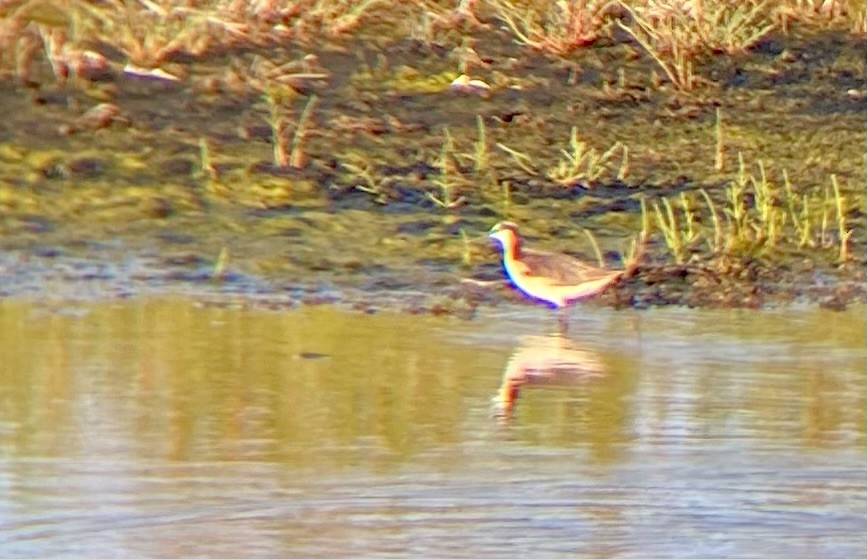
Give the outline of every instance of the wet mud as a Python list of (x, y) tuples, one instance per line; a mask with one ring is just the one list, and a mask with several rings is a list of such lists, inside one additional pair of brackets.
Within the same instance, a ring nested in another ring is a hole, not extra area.
[[(230, 53), (205, 59), (176, 59), (165, 65), (184, 79), (169, 81), (126, 75), (115, 52), (103, 52), (115, 64), (105, 74), (58, 84), (45, 75), (23, 84), (7, 76), (0, 83), (0, 241), (1, 296), (120, 297), (163, 291), (186, 291), (214, 304), (283, 305), (337, 303), (372, 312), (381, 308), (471, 316), (476, 307), (520, 298), (503, 282), (497, 254), (483, 234), (501, 218), (519, 222), (533, 244), (593, 260), (597, 257), (583, 230), (594, 234), (607, 265), (620, 266), (631, 240), (642, 227), (642, 203), (703, 191), (722, 205), (741, 156), (754, 171), (759, 162), (778, 178), (784, 169), (799, 192), (825, 188), (832, 173), (841, 180), (850, 234), (848, 260), (838, 261), (839, 232), (823, 225), (821, 242), (799, 246), (794, 240), (738, 258), (713, 257), (697, 242), (683, 263), (676, 263), (657, 231), (636, 274), (590, 304), (645, 307), (668, 304), (751, 308), (805, 301), (836, 309), (867, 300), (863, 142), (864, 68), (858, 39), (831, 33), (769, 37), (743, 56), (719, 57), (704, 69), (714, 84), (688, 95), (657, 83), (651, 63), (629, 55), (625, 41), (605, 41), (561, 59), (516, 46), (510, 35), (493, 26), (475, 32), (473, 75), (492, 86), (485, 96), (448, 87), (458, 74), (455, 49), (417, 41), (368, 37), (306, 49), (283, 47)], [(618, 142), (628, 147), (628, 157), (596, 177), (557, 182), (544, 173), (560, 160), (572, 128), (599, 153)], [(325, 77), (296, 81), (269, 104), (249, 69), (262, 61), (297, 61), (297, 70)], [(297, 156), (298, 168), (274, 162), (274, 113), (284, 120), (289, 141), (313, 95), (315, 104)], [(724, 167), (714, 167), (716, 110), (725, 118)], [(526, 155), (521, 161), (498, 145)]]

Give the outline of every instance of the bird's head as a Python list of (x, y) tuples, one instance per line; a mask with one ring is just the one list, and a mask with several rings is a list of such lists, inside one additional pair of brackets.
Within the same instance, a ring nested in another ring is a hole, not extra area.
[(514, 222), (504, 221), (498, 223), (491, 228), (488, 234), (489, 237), (498, 241), (502, 246), (504, 250), (509, 251), (514, 250), (518, 247), (519, 241), (518, 227)]

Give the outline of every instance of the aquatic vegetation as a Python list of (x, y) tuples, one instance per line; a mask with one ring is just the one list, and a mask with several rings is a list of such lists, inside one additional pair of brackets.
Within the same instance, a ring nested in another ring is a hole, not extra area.
[(628, 151), (620, 142), (616, 142), (604, 152), (600, 153), (578, 137), (577, 127), (572, 127), (568, 144), (568, 149), (561, 149), (562, 156), (556, 165), (548, 169), (545, 176), (558, 184), (566, 186), (575, 184), (582, 181), (589, 182), (596, 181), (605, 175), (611, 173), (611, 162), (616, 152), (621, 151), (621, 164), (616, 175), (621, 180), (625, 178), (628, 161)]
[(230, 253), (229, 248), (224, 245), (221, 248), (214, 263), (210, 276), (213, 281), (221, 281), (225, 276), (228, 268), (230, 257)]
[(487, 139), (487, 134), (483, 118), (479, 115), (476, 116), (478, 136), (474, 145), (474, 149), (472, 155), (473, 167), (473, 171), (478, 174), (486, 170), (488, 166), (489, 154), (489, 149)]
[(836, 175), (831, 175), (835, 205), (837, 226), (837, 236), (839, 240), (839, 246), (838, 261), (843, 262), (849, 259), (849, 245), (853, 231), (847, 226), (846, 211), (846, 201), (844, 196), (842, 195)]
[(460, 165), (456, 156), (455, 144), (449, 129), (444, 127), (444, 141), (438, 157), (434, 162), (434, 167), (440, 170), (433, 182), (440, 190), (439, 197), (427, 191), (426, 196), (436, 205), (445, 209), (453, 209), (468, 202), (464, 196), (457, 194), (462, 186), (469, 183), (460, 173)]
[(681, 264), (687, 260), (687, 256), (693, 244), (699, 238), (695, 226), (695, 217), (694, 210), (685, 194), (681, 193), (679, 200), (680, 204), (677, 212), (668, 198), (663, 198), (661, 206), (656, 201), (653, 206), (655, 222), (663, 237), (665, 243), (674, 258), (676, 263)]
[(293, 73), (290, 68), (295, 64), (291, 62), (279, 67), (261, 57), (256, 57), (250, 67), (250, 79), (248, 83), (252, 88), (261, 91), (268, 108), (268, 123), (271, 128), (274, 164), (280, 168), (302, 168), (307, 164), (304, 149), (304, 142), (310, 131), (313, 113), (318, 101), (317, 94), (310, 94), (299, 116), (295, 122), (291, 146), (286, 133), (291, 109), (287, 108), (301, 93), (303, 81), (323, 79), (327, 75), (320, 73)]
[(341, 163), (342, 167), (351, 172), (356, 180), (360, 180), (360, 183), (356, 182), (354, 188), (358, 190), (373, 195), (378, 204), (385, 204), (388, 200), (388, 187), (390, 180), (386, 177), (381, 178), (375, 175), (372, 163), (362, 155), (356, 154), (346, 154)]
[(675, 88), (682, 91), (690, 91), (696, 88), (700, 81), (695, 71), (696, 57), (686, 46), (692, 33), (689, 29), (677, 26), (673, 19), (669, 19), (658, 22), (647, 20), (633, 13), (634, 25), (627, 25), (620, 21), (616, 22), (617, 26), (633, 37), (660, 67)]
[(304, 143), (310, 131), (310, 124), (312, 121), (312, 115), (319, 98), (314, 94), (309, 97), (298, 119), (295, 129), (291, 146), (289, 161), (289, 166), (293, 168), (298, 169), (305, 167), (307, 159), (304, 150)]
[[(698, 190), (705, 205), (701, 208), (694, 197), (682, 192), (673, 198), (667, 197), (653, 203), (654, 222), (669, 252), (677, 263), (682, 264), (693, 258), (707, 259), (753, 258), (772, 254), (777, 250), (810, 247), (836, 251), (836, 260), (843, 263), (850, 257), (848, 248), (852, 233), (847, 217), (848, 202), (835, 175), (831, 175), (830, 184), (823, 189), (813, 187), (797, 194), (791, 184), (787, 173), (783, 172), (783, 187), (770, 179), (762, 161), (757, 162), (758, 174), (752, 173), (740, 154), (738, 174), (723, 188), (724, 200), (716, 203), (706, 189)], [(649, 235), (651, 230), (644, 201), (642, 205), (643, 220), (642, 231)], [(703, 239), (708, 251), (701, 251), (697, 248)]]
[(288, 166), (289, 162), (289, 157), (287, 147), (287, 138), (285, 133), (287, 126), (286, 118), (281, 107), (281, 100), (274, 92), (266, 91), (263, 96), (268, 106), (269, 125), (272, 133), (272, 144), (274, 164), (280, 168), (284, 168)]
[[(679, 24), (693, 30), (691, 49), (698, 52), (721, 53), (732, 55), (742, 53), (757, 43), (775, 29), (776, 25), (772, 17), (772, 0), (747, 0), (738, 2), (691, 2), (692, 9), (681, 12), (675, 11), (668, 16), (677, 18)], [(680, 19), (680, 13), (686, 13), (690, 16), (685, 20)]]
[[(530, 155), (509, 147), (501, 143), (496, 144), (498, 148), (507, 153), (511, 158), (512, 163), (516, 164), (521, 170), (532, 176), (541, 176), (557, 185), (564, 186), (572, 186), (581, 182), (587, 186), (605, 177), (617, 177), (620, 181), (628, 175), (628, 149), (618, 141), (601, 153), (578, 136), (577, 127), (571, 127), (570, 138), (566, 148), (560, 149), (560, 158), (555, 164), (542, 171), (538, 169)], [(616, 173), (613, 170), (614, 157), (619, 150), (621, 154), (620, 164)]]
[(211, 149), (206, 138), (202, 135), (199, 139), (200, 165), (202, 174), (212, 181), (218, 180), (219, 175), (212, 161), (211, 153)]
[[(251, 2), (226, 2), (222, 0), (208, 0), (192, 4), (183, 0), (150, 0), (146, 2), (86, 2), (75, 0), (25, 0), (0, 7), (0, 64), (15, 63), (17, 76), (30, 76), (29, 67), (44, 42), (46, 56), (59, 79), (65, 78), (69, 66), (81, 63), (81, 53), (87, 44), (100, 43), (117, 50), (131, 63), (139, 67), (154, 68), (181, 55), (192, 57), (200, 57), (220, 49), (269, 45), (288, 42), (309, 43), (323, 37), (333, 38), (355, 29), (364, 17), (381, 5), (394, 2), (383, 0), (368, 0), (361, 2), (347, 2), (340, 0), (297, 0), (289, 2), (258, 0)], [(6, 61), (3, 52), (13, 53)]]
[(598, 242), (595, 236), (589, 229), (583, 228), (582, 230), (590, 243), (595, 255), (597, 259), (598, 266), (601, 268), (605, 268), (605, 260), (601, 250)]
[(116, 8), (119, 13), (111, 15), (111, 9), (101, 5), (74, 1), (73, 25), (80, 37), (90, 37), (109, 43), (123, 53), (128, 61), (140, 67), (157, 67), (171, 57), (181, 52), (200, 57), (217, 42), (226, 41), (230, 35), (243, 35), (244, 31), (239, 23), (228, 20), (213, 13), (188, 7), (178, 2), (153, 1), (146, 3), (123, 3)]
[(683, 91), (693, 90), (706, 80), (699, 67), (709, 54), (740, 54), (776, 29), (787, 32), (795, 22), (816, 28), (840, 29), (861, 35), (865, 34), (865, 5), (859, 0), (726, 0), (715, 2), (692, 0), (463, 0), (459, 2), (376, 0), (349, 2), (342, 0), (313, 0), (232, 2), (213, 0), (192, 3), (182, 0), (150, 0), (146, 2), (85, 2), (77, 0), (20, 0), (0, 5), (0, 68), (11, 68), (20, 79), (33, 79), (32, 67), (40, 58), (48, 62), (56, 80), (63, 82), (70, 76), (92, 77), (117, 70), (117, 61), (111, 62), (93, 46), (108, 47), (126, 58), (120, 65), (155, 70), (168, 63), (179, 70), (165, 73), (176, 77), (183, 74), (181, 66), (211, 53), (283, 45), (308, 45), (346, 35), (372, 33), (398, 39), (415, 34), (405, 23), (423, 21), (450, 34), (462, 71), (480, 58), (472, 45), (475, 32), (493, 23), (502, 25), (524, 46), (564, 57), (601, 39), (613, 40), (613, 29), (622, 29), (641, 45), (675, 87)]
[(538, 174), (538, 171), (532, 163), (532, 158), (527, 154), (511, 148), (499, 142), (495, 145), (507, 154), (511, 156), (512, 162), (518, 166), (521, 170), (530, 175), (534, 175)]

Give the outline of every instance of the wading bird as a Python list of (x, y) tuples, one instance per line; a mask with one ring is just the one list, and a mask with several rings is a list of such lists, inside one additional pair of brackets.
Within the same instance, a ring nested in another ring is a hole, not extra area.
[(559, 321), (561, 332), (565, 333), (567, 328), (567, 308), (569, 304), (591, 297), (600, 293), (623, 276), (626, 270), (614, 270), (595, 267), (565, 254), (539, 251), (524, 248), (516, 224), (505, 221), (497, 224), (489, 231), (489, 237), (498, 240), (502, 249), (502, 261), (507, 275), (514, 286), (530, 297), (550, 304), (560, 310)]

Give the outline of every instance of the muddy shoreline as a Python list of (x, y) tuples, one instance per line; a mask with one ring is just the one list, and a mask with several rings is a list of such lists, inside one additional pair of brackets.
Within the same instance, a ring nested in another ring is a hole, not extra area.
[[(414, 272), (377, 270), (370, 272), (356, 271), (351, 273), (317, 270), (291, 278), (255, 276), (232, 266), (218, 278), (213, 275), (213, 263), (190, 253), (133, 255), (118, 244), (87, 256), (71, 256), (63, 249), (43, 247), (5, 253), (0, 261), (0, 297), (35, 299), (51, 304), (87, 300), (109, 300), (135, 297), (184, 296), (203, 304), (279, 310), (304, 305), (330, 304), (360, 312), (397, 312), (452, 315), (471, 319), (477, 309), (507, 303), (536, 304), (525, 299), (505, 281), (492, 253), (492, 261), (465, 275), (447, 266), (434, 266)], [(722, 276), (711, 267), (665, 264), (640, 266), (636, 276), (617, 284), (601, 296), (577, 305), (644, 309), (673, 305), (693, 307), (759, 309), (795, 305), (817, 306), (834, 310), (867, 303), (864, 269), (854, 266), (831, 273), (803, 260), (799, 269), (765, 270), (759, 262), (740, 271), (741, 277)]]
[[(7, 116), (0, 125), (0, 296), (9, 297), (112, 298), (167, 291), (225, 298), (229, 305), (246, 296), (255, 305), (276, 306), (332, 302), (367, 311), (383, 309), (471, 315), (476, 306), (521, 298), (497, 281), (503, 279), (496, 253), (482, 235), (503, 217), (522, 223), (534, 244), (595, 260), (585, 229), (595, 235), (607, 265), (618, 267), (631, 239), (642, 228), (642, 207), (665, 200), (718, 204), (723, 217), (728, 187), (737, 180), (739, 156), (753, 176), (767, 172), (778, 187), (791, 177), (797, 197), (815, 192), (826, 213), (811, 224), (815, 236), (798, 243), (792, 221), (783, 221), (774, 246), (760, 235), (736, 255), (709, 254), (711, 215), (695, 213), (701, 231), (675, 259), (657, 229), (637, 275), (590, 304), (641, 307), (668, 305), (759, 308), (798, 302), (836, 308), (867, 301), (863, 128), (863, 65), (858, 38), (824, 33), (769, 37), (744, 55), (710, 62), (716, 84), (689, 96), (655, 85), (647, 59), (623, 59), (624, 43), (601, 43), (565, 59), (521, 50), (503, 30), (489, 29), (477, 33), (474, 45), (484, 64), (476, 72), (494, 86), (488, 96), (450, 91), (455, 64), (447, 50), (409, 40), (372, 42), (361, 40), (319, 48), (233, 53), (227, 58), (172, 61), (187, 77), (178, 83), (130, 76), (118, 71), (60, 86), (44, 79), (22, 84), (6, 78), (0, 84), (0, 98)], [(317, 94), (302, 168), (280, 167), (272, 160), (273, 138), (263, 97), (239, 79), (239, 70), (256, 56), (305, 61), (327, 75), (282, 107), (290, 124)], [(620, 142), (629, 153), (598, 177), (559, 182), (543, 171), (553, 168), (573, 127), (596, 153)], [(849, 238), (845, 262), (838, 258), (841, 231), (833, 228), (828, 175), (840, 179)], [(725, 125), (724, 168), (714, 167), (714, 125), (721, 109)], [(103, 102), (117, 109), (97, 122), (85, 117)], [(760, 205), (750, 190), (742, 203), (752, 212)], [(496, 146), (501, 145), (530, 156), (525, 163)], [(474, 158), (483, 137), (486, 151)]]

